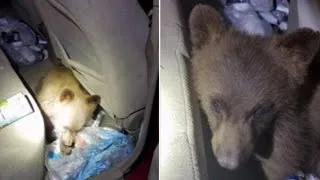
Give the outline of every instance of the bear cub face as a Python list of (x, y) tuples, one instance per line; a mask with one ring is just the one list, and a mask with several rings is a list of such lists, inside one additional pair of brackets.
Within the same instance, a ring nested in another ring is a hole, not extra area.
[(58, 138), (61, 152), (65, 154), (70, 154), (76, 137), (76, 133), (84, 127), (87, 122), (91, 119), (95, 110), (100, 102), (100, 96), (96, 95), (91, 95), (83, 88), (70, 69), (63, 67), (56, 67), (47, 74), (40, 85), (41, 85), (37, 94), (37, 98), (45, 115), (49, 118), (46, 124), (50, 134), (53, 134), (54, 138)]
[(73, 130), (76, 131), (82, 128), (83, 124), (87, 122), (93, 115), (93, 113), (97, 107), (97, 106), (100, 101), (100, 97), (96, 95), (84, 97), (75, 94), (75, 92), (70, 89), (66, 88), (65, 87), (60, 94), (59, 100), (57, 102), (54, 109), (55, 113), (55, 121), (58, 121), (61, 127), (69, 127)]
[(214, 155), (221, 166), (230, 169), (235, 169), (245, 162), (253, 153), (257, 139), (261, 134), (269, 130), (278, 119), (284, 114), (295, 109), (298, 90), (300, 86), (304, 81), (309, 65), (320, 42), (319, 34), (310, 29), (299, 29), (294, 32), (278, 36), (266, 37), (244, 34), (226, 26), (218, 12), (210, 6), (204, 5), (197, 5), (192, 11), (189, 20), (189, 25), (191, 33), (192, 49), (192, 70), (193, 86), (197, 94), (208, 120), (213, 136), (211, 142)]

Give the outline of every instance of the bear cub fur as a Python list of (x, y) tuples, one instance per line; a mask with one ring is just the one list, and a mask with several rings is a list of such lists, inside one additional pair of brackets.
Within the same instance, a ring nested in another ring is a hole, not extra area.
[[(308, 103), (301, 104), (299, 98), (301, 88), (305, 82), (308, 75), (308, 69), (319, 48), (320, 42), (320, 33), (307, 28), (302, 28), (290, 33), (268, 37), (264, 37), (242, 33), (226, 25), (217, 11), (209, 5), (197, 5), (192, 11), (189, 19), (192, 47), (192, 65), (191, 69), (193, 85), (208, 120), (212, 135), (211, 143), (214, 155), (221, 166), (230, 169), (234, 169), (245, 163), (248, 158), (253, 155), (260, 161), (266, 177), (271, 180), (282, 180), (302, 169), (308, 171), (313, 154), (314, 136), (312, 130), (312, 126), (308, 117)], [(257, 144), (263, 144), (259, 138), (264, 135), (270, 136), (270, 152), (266, 155), (262, 155), (256, 152)]]
[(60, 149), (62, 153), (67, 154), (71, 153), (72, 147), (74, 143), (77, 131), (83, 128), (93, 115), (93, 113), (100, 102), (100, 97), (97, 95), (89, 95), (81, 85), (73, 74), (71, 70), (62, 66), (53, 69), (44, 77), (37, 93), (37, 99), (45, 115), (48, 119), (50, 123), (53, 127), (53, 132), (57, 139), (58, 137)]

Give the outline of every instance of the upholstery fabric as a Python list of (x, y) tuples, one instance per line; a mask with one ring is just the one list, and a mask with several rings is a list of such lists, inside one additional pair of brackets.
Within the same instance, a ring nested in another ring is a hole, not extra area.
[(145, 107), (147, 95), (147, 65), (145, 55), (145, 49), (147, 37), (149, 32), (148, 19), (137, 1), (128, 1), (124, 0), (112, 1), (62, 0), (36, 0), (36, 4), (47, 28), (57, 57), (61, 59), (64, 64), (72, 68), (76, 76), (87, 90), (102, 97), (101, 105), (112, 117), (125, 118), (134, 112)]
[(33, 108), (34, 112), (22, 118), (11, 124), (0, 129), (0, 179), (28, 179), (39, 180), (43, 179), (44, 171), (44, 151), (45, 135), (43, 118), (37, 105), (29, 91), (28, 91), (11, 66), (8, 60), (2, 51), (0, 49), (0, 82), (1, 86), (0, 91), (0, 100), (6, 99), (20, 92), (27, 96)]
[(160, 179), (173, 180), (193, 180), (206, 179), (206, 163), (203, 155), (204, 153), (202, 131), (201, 125), (197, 104), (193, 97), (189, 87), (188, 62), (189, 53), (187, 49), (185, 40), (186, 28), (185, 20), (182, 15), (180, 1), (174, 0), (163, 0), (160, 2), (161, 6), (160, 39), (161, 37), (160, 46), (160, 150)]

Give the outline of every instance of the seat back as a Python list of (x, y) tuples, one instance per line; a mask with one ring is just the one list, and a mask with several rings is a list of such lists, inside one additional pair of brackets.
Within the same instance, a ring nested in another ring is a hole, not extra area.
[(161, 170), (159, 175), (160, 179), (173, 180), (204, 180), (208, 179), (207, 173), (205, 145), (204, 144), (203, 129), (199, 112), (199, 108), (189, 83), (190, 76), (188, 72), (189, 66), (189, 59), (188, 42), (185, 38), (187, 34), (187, 28), (186, 19), (183, 13), (186, 7), (182, 6), (182, 1), (176, 1), (162, 0), (160, 5), (161, 9), (160, 32), (161, 43), (160, 48), (160, 88), (159, 100), (160, 110), (160, 145), (159, 150), (161, 155), (159, 161), (159, 168)]
[(145, 55), (145, 46), (149, 30), (148, 25), (148, 18), (138, 3), (139, 2), (122, 0), (113, 1), (61, 0), (36, 0), (36, 5), (48, 31), (53, 48), (57, 57), (62, 60), (62, 63), (73, 70), (75, 75), (85, 88), (91, 93), (100, 95), (102, 99), (101, 105), (112, 117), (119, 118), (126, 118), (138, 111), (142, 110), (146, 106), (147, 82), (147, 65)]

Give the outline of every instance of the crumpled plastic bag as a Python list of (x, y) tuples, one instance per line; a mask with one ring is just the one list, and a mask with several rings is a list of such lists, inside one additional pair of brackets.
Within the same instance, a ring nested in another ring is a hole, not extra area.
[(286, 179), (288, 180), (320, 180), (319, 178), (311, 174), (304, 174), (303, 172), (300, 172), (296, 173), (297, 174), (291, 176)]
[(244, 11), (246, 12), (238, 11), (236, 10), (231, 7), (227, 6), (224, 10), (224, 14), (228, 21), (239, 31), (248, 32), (246, 33), (252, 34), (256, 34), (264, 36), (268, 36), (274, 33), (271, 25), (265, 21), (260, 19), (258, 15), (255, 11)]
[(18, 20), (14, 19), (10, 17), (4, 17), (0, 19), (0, 46), (13, 61), (16, 65), (21, 66), (25, 66), (33, 64), (37, 61), (43, 60), (47, 58), (48, 54), (47, 47), (47, 41), (39, 36), (35, 34), (35, 32), (26, 24)]
[(55, 141), (46, 147), (46, 157), (45, 164), (49, 172), (49, 176), (51, 179), (72, 180), (83, 180), (100, 173), (114, 166), (120, 161), (132, 153), (134, 146), (133, 138), (120, 132), (109, 128), (93, 127), (86, 127), (79, 132), (75, 143), (75, 147), (70, 155), (63, 155), (59, 153), (58, 141)]

